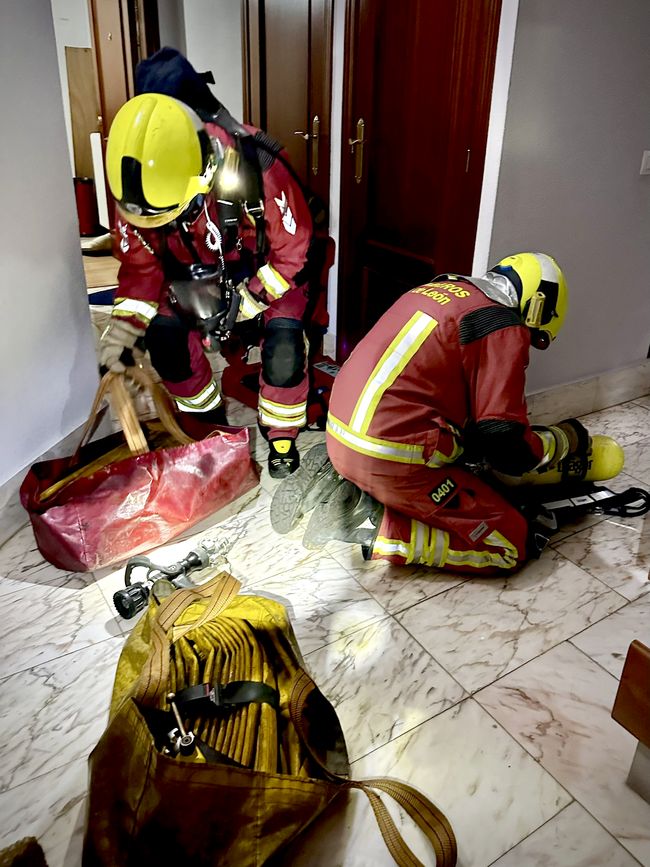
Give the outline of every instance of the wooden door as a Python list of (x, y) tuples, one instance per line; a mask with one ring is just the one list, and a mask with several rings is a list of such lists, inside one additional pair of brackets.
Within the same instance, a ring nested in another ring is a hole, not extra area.
[(92, 49), (65, 46), (65, 52), (73, 143), (74, 173), (76, 177), (94, 177), (90, 134), (97, 132), (101, 114), (96, 84), (94, 60)]
[(134, 83), (135, 68), (138, 62), (148, 56), (159, 48), (157, 0), (88, 0), (99, 95), (102, 112), (101, 120), (104, 140), (107, 136), (113, 119), (121, 106), (135, 94)]
[(390, 0), (347, 0), (341, 195), (341, 221), (337, 335), (339, 360), (344, 360), (361, 337), (403, 291), (447, 270), (470, 273), (479, 205), (501, 0), (409, 0), (408, 9)]
[(244, 0), (244, 67), (245, 75), (244, 98), (246, 120), (266, 130), (285, 147), (293, 166), (303, 182), (327, 204), (329, 197), (330, 153), (330, 104), (332, 0)]

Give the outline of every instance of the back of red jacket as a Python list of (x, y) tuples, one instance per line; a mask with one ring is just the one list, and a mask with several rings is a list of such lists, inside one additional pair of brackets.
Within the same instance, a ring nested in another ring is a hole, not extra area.
[[(530, 335), (517, 310), (495, 303), (467, 279), (446, 277), (413, 289), (401, 296), (357, 346), (335, 380), (330, 403), (329, 433), (338, 441), (361, 454), (398, 460), (399, 455), (420, 454), (424, 447), (424, 460), (439, 447), (441, 431), (453, 433), (455, 441), (471, 421), (473, 429), (486, 437), (515, 444), (518, 449), (517, 471), (537, 465), (545, 453), (541, 439), (529, 427), (524, 391), (525, 373), (529, 357)], [(459, 450), (444, 449), (447, 458), (455, 458)], [(400, 444), (397, 451), (381, 443)], [(404, 457), (401, 462), (421, 463)], [(421, 451), (407, 452), (411, 445)]]

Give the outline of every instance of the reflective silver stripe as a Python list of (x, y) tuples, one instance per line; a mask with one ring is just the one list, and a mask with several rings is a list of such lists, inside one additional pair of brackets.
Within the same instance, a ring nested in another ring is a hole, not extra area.
[(398, 540), (393, 540), (382, 537), (378, 537), (373, 544), (372, 553), (387, 556), (402, 556), (408, 563), (409, 557), (409, 548), (405, 543)]
[(190, 412), (199, 412), (197, 413), (207, 412), (218, 407), (222, 402), (221, 394), (219, 392), (205, 405), (197, 406), (185, 404), (182, 399), (175, 398), (177, 406), (181, 411)]
[(429, 529), (426, 525), (419, 521), (412, 519), (411, 524), (411, 548), (412, 562), (423, 562), (423, 556), (426, 549), (426, 543), (429, 533)]
[(122, 317), (132, 315), (136, 315), (150, 321), (157, 313), (159, 305), (133, 299), (128, 299), (116, 298), (111, 314)]
[(286, 428), (301, 427), (305, 425), (307, 421), (306, 413), (303, 414), (290, 419), (286, 419), (280, 418), (266, 414), (260, 407), (258, 413), (260, 421), (266, 426), (276, 428)]
[(275, 299), (282, 297), (290, 287), (289, 283), (285, 280), (279, 272), (267, 263), (258, 270), (257, 276), (268, 293)]
[(444, 565), (445, 559), (445, 555), (448, 549), (449, 539), (449, 534), (445, 531), (432, 527), (431, 530), (431, 535), (427, 560), (428, 565), (440, 567)]
[(260, 396), (258, 403), (259, 407), (263, 409), (269, 414), (281, 417), (290, 417), (298, 415), (305, 415), (307, 403), (306, 401), (293, 405), (289, 405), (279, 404)]
[(483, 539), (487, 545), (504, 548), (503, 553), (487, 551), (462, 551), (448, 550), (445, 562), (453, 565), (464, 566), (471, 566), (475, 568), (497, 567), (508, 569), (514, 568), (517, 564), (518, 551), (513, 544), (497, 531), (494, 531)]
[(239, 314), (244, 319), (250, 319), (267, 309), (268, 305), (254, 298), (247, 288), (240, 289), (241, 299)]
[(191, 397), (184, 397), (174, 396), (177, 403), (193, 409), (202, 408), (205, 403), (209, 401), (211, 405), (214, 405), (214, 396), (215, 392), (219, 402), (221, 401), (221, 397), (217, 383), (213, 380), (196, 395)]
[(540, 468), (546, 465), (554, 456), (556, 445), (555, 438), (550, 430), (535, 430), (534, 432), (540, 440), (541, 440), (544, 452), (543, 456), (541, 460), (534, 469)]
[(417, 445), (394, 443), (363, 435), (359, 435), (351, 431), (330, 414), (327, 421), (327, 430), (337, 439), (357, 452), (371, 456), (402, 463), (415, 464), (424, 464), (423, 453), (423, 446)]
[(534, 253), (541, 267), (541, 275), (543, 280), (558, 284), (559, 284), (559, 270), (556, 264), (548, 255), (541, 253)]
[(417, 311), (400, 331), (381, 357), (364, 388), (355, 408), (348, 428), (357, 433), (366, 433), (378, 404), (384, 392), (391, 386), (420, 348), (428, 336), (437, 326), (437, 320), (424, 313)]

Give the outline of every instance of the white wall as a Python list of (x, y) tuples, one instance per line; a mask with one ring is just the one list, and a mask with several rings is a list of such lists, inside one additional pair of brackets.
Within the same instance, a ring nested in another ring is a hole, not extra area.
[(642, 151), (650, 148), (650, 3), (646, 0), (522, 0), (519, 7), (512, 73), (490, 255), (491, 262), (514, 251), (536, 249), (554, 254), (565, 271), (571, 295), (568, 323), (556, 342), (545, 353), (533, 352), (528, 388), (536, 390), (584, 378), (645, 359), (650, 341), (650, 176), (639, 176)]
[(243, 111), (242, 48), (241, 21), (241, 4), (235, 0), (184, 0), (184, 15), (186, 56), (198, 72), (212, 70), (216, 84), (210, 87), (217, 98), (225, 105), (235, 118), (241, 120)]
[(183, 0), (158, 0), (158, 11), (160, 42), (161, 47), (165, 46), (174, 47), (182, 53), (186, 55), (185, 26), (184, 21)]
[(0, 152), (0, 188), (3, 192), (0, 213), (0, 259), (2, 266), (0, 333), (0, 402), (3, 423), (0, 427), (0, 485), (85, 421), (97, 383), (97, 370), (84, 279), (57, 64), (56, 47), (51, 9), (39, 0), (0, 3), (0, 104), (2, 119), (2, 148)]
[(51, 0), (52, 11), (56, 41), (56, 47), (63, 102), (66, 130), (72, 175), (74, 175), (74, 158), (67, 73), (65, 55), (65, 47), (91, 48), (91, 34), (87, 0)]

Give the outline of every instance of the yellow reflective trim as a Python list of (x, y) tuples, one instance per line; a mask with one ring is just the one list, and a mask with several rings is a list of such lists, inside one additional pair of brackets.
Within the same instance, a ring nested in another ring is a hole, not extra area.
[(148, 325), (153, 317), (157, 314), (158, 308), (158, 303), (150, 303), (134, 299), (119, 297), (114, 299), (113, 310), (112, 308), (111, 315), (117, 318), (128, 318), (132, 317), (137, 319)]
[(400, 540), (396, 540), (378, 536), (373, 544), (372, 553), (376, 553), (385, 556), (393, 556), (398, 555), (404, 557), (408, 563), (409, 551), (409, 546)]
[(436, 450), (427, 462), (427, 467), (438, 467), (449, 464), (454, 463), (463, 452), (464, 450), (458, 441), (454, 438), (454, 446), (451, 455), (444, 455), (441, 451)]
[(385, 391), (391, 386), (420, 348), (426, 339), (437, 326), (438, 322), (427, 314), (417, 311), (398, 333), (380, 358), (365, 386), (357, 402), (350, 421), (350, 429), (358, 433), (366, 433), (369, 427), (379, 402)]
[(428, 545), (425, 549), (425, 554), (423, 558), (420, 562), (425, 563), (426, 565), (439, 567), (443, 565), (448, 551), (449, 539), (449, 534), (445, 531), (432, 526)]
[(177, 402), (193, 408), (201, 407), (206, 401), (211, 400), (215, 390), (219, 395), (219, 390), (216, 382), (213, 380), (194, 396), (182, 397), (174, 396), (174, 398)]
[(282, 417), (289, 417), (306, 413), (307, 402), (305, 401), (295, 404), (282, 404), (274, 402), (265, 398), (260, 395), (258, 402), (258, 406), (270, 414)]
[(327, 422), (327, 431), (336, 439), (348, 447), (359, 453), (373, 457), (401, 463), (424, 465), (423, 449), (421, 445), (398, 443), (352, 432), (347, 425), (329, 414)]
[(187, 402), (181, 398), (175, 398), (176, 404), (181, 411), (198, 412), (200, 413), (209, 411), (219, 406), (222, 402), (221, 394), (218, 392), (205, 403), (198, 406)]
[(425, 552), (428, 550), (429, 527), (422, 522), (412, 519), (411, 524), (411, 533), (410, 546), (411, 562), (423, 562), (426, 556)]
[(305, 425), (307, 421), (306, 413), (292, 418), (286, 418), (275, 416), (271, 416), (265, 413), (262, 409), (258, 409), (258, 415), (261, 423), (262, 423), (266, 426), (277, 428), (286, 428), (301, 427)]
[(267, 292), (275, 299), (282, 297), (291, 286), (282, 276), (279, 272), (267, 263), (258, 270), (257, 276)]
[(254, 298), (247, 288), (240, 289), (241, 301), (239, 313), (242, 318), (247, 319), (253, 318), (263, 311), (269, 306)]
[(498, 531), (494, 531), (484, 538), (485, 543), (491, 546), (502, 547), (506, 550), (504, 554), (487, 551), (458, 551), (449, 549), (444, 562), (459, 566), (471, 566), (475, 568), (498, 567), (506, 569), (514, 568), (517, 564), (518, 549)]

